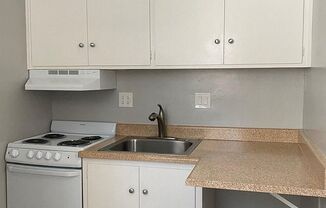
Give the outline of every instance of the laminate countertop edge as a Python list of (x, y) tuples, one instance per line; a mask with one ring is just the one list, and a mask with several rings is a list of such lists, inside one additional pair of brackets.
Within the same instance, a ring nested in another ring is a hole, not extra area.
[(212, 181), (208, 181), (202, 180), (204, 181), (193, 180), (188, 178), (185, 183), (190, 186), (217, 189), (229, 190), (240, 191), (256, 192), (263, 193), (272, 193), (290, 195), (306, 196), (315, 197), (326, 197), (326, 190), (320, 189), (299, 188), (295, 187), (277, 186), (262, 185), (254, 184), (237, 183), (227, 182)]

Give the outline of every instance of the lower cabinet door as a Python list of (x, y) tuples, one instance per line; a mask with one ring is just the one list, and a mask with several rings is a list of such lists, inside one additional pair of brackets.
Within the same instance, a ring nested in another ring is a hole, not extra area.
[(141, 208), (196, 208), (195, 197), (196, 192), (194, 187), (186, 186), (185, 183), (186, 179), (192, 170), (185, 169), (178, 169), (160, 168), (140, 167), (140, 204)]
[(139, 208), (139, 172), (139, 168), (132, 166), (123, 166), (103, 164), (88, 163), (87, 168), (87, 187), (85, 191), (87, 191), (87, 198), (86, 202), (87, 204), (86, 208)]

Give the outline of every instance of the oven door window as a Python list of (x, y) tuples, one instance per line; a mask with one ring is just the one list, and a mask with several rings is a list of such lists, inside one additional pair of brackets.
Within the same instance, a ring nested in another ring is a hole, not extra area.
[(51, 168), (32, 166), (28, 166), (12, 164), (7, 164), (7, 198), (8, 208), (82, 208), (82, 175), (80, 169), (73, 169)]

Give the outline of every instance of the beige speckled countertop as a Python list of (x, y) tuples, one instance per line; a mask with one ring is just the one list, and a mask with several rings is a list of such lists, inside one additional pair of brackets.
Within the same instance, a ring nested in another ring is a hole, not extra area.
[(97, 150), (124, 137), (125, 136), (118, 136), (112, 140), (105, 141), (79, 153), (82, 158), (122, 160), (152, 161), (157, 162), (181, 163), (196, 164), (192, 172), (186, 180), (186, 184), (191, 186), (220, 189), (260, 192), (284, 194), (308, 196), (326, 197), (325, 182), (325, 168), (307, 146), (301, 143), (294, 143), (243, 141), (211, 140), (203, 140), (195, 150), (188, 156), (162, 155), (145, 153), (103, 152)]
[(315, 196), (326, 197), (326, 191), (324, 186), (325, 174), (325, 169), (312, 157), (308, 153), (304, 153), (300, 145), (296, 144), (273, 143), (255, 142), (221, 141), (203, 141), (199, 147), (194, 151), (192, 155), (201, 158), (186, 181), (188, 185), (201, 187), (222, 189), (261, 192), (296, 195)]

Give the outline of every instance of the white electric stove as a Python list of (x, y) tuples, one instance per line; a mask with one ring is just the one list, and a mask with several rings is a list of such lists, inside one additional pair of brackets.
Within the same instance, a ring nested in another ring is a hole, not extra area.
[(51, 131), (48, 133), (24, 139), (14, 142), (8, 144), (5, 158), (7, 163), (7, 198), (8, 208), (82, 208), (82, 161), (78, 156), (78, 152), (105, 140), (113, 138), (115, 134), (116, 127), (116, 123), (90, 122), (62, 121), (52, 121), (51, 127)]

